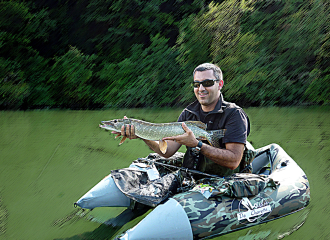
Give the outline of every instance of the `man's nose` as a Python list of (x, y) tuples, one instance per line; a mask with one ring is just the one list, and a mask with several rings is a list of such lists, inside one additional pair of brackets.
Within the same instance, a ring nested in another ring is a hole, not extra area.
[(201, 91), (205, 90), (205, 86), (204, 88), (203, 84), (200, 84), (199, 89), (199, 91)]

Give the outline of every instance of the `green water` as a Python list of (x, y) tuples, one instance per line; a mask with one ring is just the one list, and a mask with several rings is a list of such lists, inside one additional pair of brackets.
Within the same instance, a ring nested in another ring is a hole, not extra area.
[[(166, 122), (175, 121), (182, 110), (135, 110), (77, 111), (38, 111), (16, 112), (0, 112), (0, 239), (104, 239), (133, 226), (144, 216), (137, 218), (120, 229), (108, 228), (101, 223), (118, 215), (124, 208), (102, 208), (84, 212), (79, 211), (73, 207), (73, 203), (105, 176), (109, 174), (111, 169), (124, 168), (133, 160), (139, 157), (147, 156), (150, 151), (141, 140), (127, 141), (118, 147), (119, 139), (98, 128), (99, 121), (127, 116), (146, 120), (152, 122)], [(328, 202), (329, 191), (330, 139), (330, 107), (315, 107), (311, 108), (246, 108), (252, 123), (250, 140), (256, 148), (273, 143), (278, 143), (293, 157), (308, 176), (313, 199), (307, 209), (287, 217), (220, 237), (215, 239), (282, 239), (330, 239), (329, 221), (330, 209)]]

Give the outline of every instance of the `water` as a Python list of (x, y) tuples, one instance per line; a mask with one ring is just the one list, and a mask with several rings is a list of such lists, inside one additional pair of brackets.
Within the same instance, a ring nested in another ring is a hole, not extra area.
[[(107, 239), (133, 226), (144, 217), (142, 216), (120, 228), (105, 226), (103, 222), (115, 217), (122, 212), (124, 208), (102, 208), (84, 212), (73, 207), (73, 203), (105, 176), (109, 174), (111, 169), (124, 168), (135, 158), (147, 156), (150, 151), (141, 140), (128, 140), (122, 145), (118, 147), (119, 139), (98, 128), (99, 121), (127, 116), (154, 122), (166, 122), (175, 121), (182, 110), (147, 110), (136, 109), (132, 110), (82, 111), (38, 111), (16, 112), (0, 112), (0, 239)], [(246, 110), (252, 122), (251, 135), (249, 139), (256, 148), (267, 145), (273, 142), (280, 144), (297, 162), (309, 178), (313, 199), (307, 209), (281, 219), (219, 237), (215, 239), (320, 239), (330, 239), (328, 198), (330, 187), (328, 187), (330, 158), (330, 107), (317, 107), (315, 108), (251, 108)]]

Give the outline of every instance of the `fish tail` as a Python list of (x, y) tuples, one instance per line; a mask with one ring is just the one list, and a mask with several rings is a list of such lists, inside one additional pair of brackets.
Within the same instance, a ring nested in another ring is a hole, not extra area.
[(219, 138), (220, 140), (223, 136), (224, 137), (226, 129), (219, 129), (221, 130), (216, 130), (208, 131), (207, 141), (208, 141), (210, 145), (215, 147), (220, 148)]

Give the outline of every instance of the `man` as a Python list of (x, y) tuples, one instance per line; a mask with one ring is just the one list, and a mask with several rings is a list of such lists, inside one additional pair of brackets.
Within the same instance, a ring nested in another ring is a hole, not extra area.
[[(249, 121), (247, 116), (243, 110), (235, 104), (224, 101), (221, 92), (224, 83), (221, 70), (218, 66), (209, 63), (205, 63), (196, 67), (193, 73), (194, 83), (194, 92), (197, 100), (183, 110), (178, 120), (180, 122), (192, 120), (193, 121), (203, 121), (207, 126), (207, 130), (226, 129), (225, 136), (220, 141), (221, 148), (217, 148), (197, 140), (192, 131), (183, 123), (182, 126), (185, 131), (184, 135), (163, 138), (167, 143), (168, 148), (165, 154), (160, 151), (158, 142), (147, 140), (143, 140), (151, 149), (160, 155), (167, 158), (173, 155), (183, 144), (188, 148), (184, 158), (183, 165), (185, 167), (196, 169), (205, 172), (223, 176), (227, 176), (240, 171), (240, 165), (244, 150), (247, 137), (249, 133)], [(138, 138), (134, 133), (134, 125), (129, 128), (122, 128), (121, 133), (113, 132), (131, 139)]]

